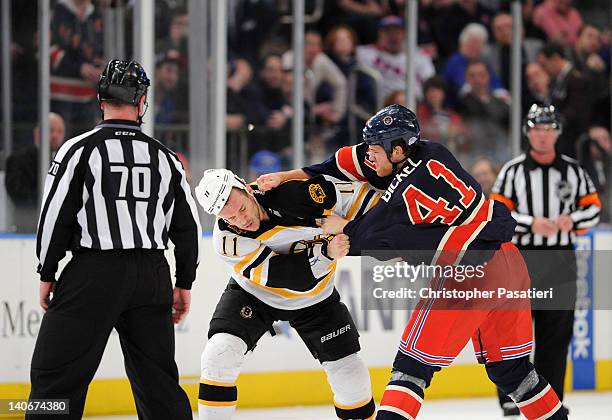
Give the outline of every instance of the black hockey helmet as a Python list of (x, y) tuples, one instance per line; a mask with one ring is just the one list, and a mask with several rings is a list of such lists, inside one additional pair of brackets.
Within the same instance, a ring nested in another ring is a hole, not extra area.
[(404, 146), (407, 156), (416, 143), (420, 140), (420, 127), (416, 116), (414, 112), (403, 106), (398, 104), (394, 104), (384, 108), (379, 111), (367, 121), (363, 129), (362, 134), (364, 142), (369, 145), (381, 145), (389, 157), (397, 144)]
[(129, 61), (114, 59), (108, 63), (101, 76), (98, 85), (98, 89), (99, 101), (109, 100), (134, 105), (138, 105), (142, 97), (146, 95), (150, 82), (143, 67), (137, 62), (133, 60)]
[(560, 117), (554, 106), (550, 105), (546, 106), (542, 106), (534, 103), (530, 108), (525, 118), (523, 126), (523, 132), (526, 136), (529, 129), (534, 127), (538, 124), (552, 125), (560, 134), (562, 130), (562, 126)]

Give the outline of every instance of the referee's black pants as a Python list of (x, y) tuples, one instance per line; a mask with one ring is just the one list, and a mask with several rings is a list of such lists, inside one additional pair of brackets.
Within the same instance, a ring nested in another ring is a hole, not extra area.
[(48, 310), (44, 315), (33, 355), (31, 369), (31, 399), (69, 398), (69, 416), (27, 415), (26, 419), (78, 419), (82, 417), (88, 387), (98, 367), (111, 331), (114, 327), (119, 335), (126, 370), (135, 399), (139, 419), (193, 419), (187, 395), (178, 384), (178, 371), (174, 358), (175, 347), (173, 322), (171, 317), (172, 299), (172, 287), (169, 268), (162, 251), (140, 250), (119, 250), (115, 251), (88, 251), (76, 253), (61, 274)]
[[(522, 251), (532, 282), (532, 286), (544, 291), (550, 287), (554, 287), (554, 300), (548, 301), (532, 302), (533, 307), (532, 314), (534, 325), (534, 366), (537, 372), (548, 381), (562, 402), (564, 395), (564, 386), (569, 345), (573, 334), (574, 310), (576, 299), (576, 284), (577, 272), (575, 252), (569, 249), (555, 249), (537, 250), (527, 249)], [(512, 400), (498, 390), (500, 405)]]

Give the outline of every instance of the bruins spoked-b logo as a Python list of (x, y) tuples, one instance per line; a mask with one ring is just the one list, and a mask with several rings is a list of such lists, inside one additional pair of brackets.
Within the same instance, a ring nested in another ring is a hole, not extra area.
[(384, 117), (382, 121), (385, 125), (391, 125), (393, 122), (393, 117), (392, 117), (388, 115)]
[(320, 184), (311, 184), (309, 187), (309, 192), (312, 199), (317, 203), (321, 204), (323, 203), (326, 196), (326, 195), (323, 189)]
[(246, 319), (249, 319), (253, 317), (253, 311), (251, 307), (249, 306), (245, 306), (241, 308), (240, 313), (241, 316)]
[(569, 182), (565, 181), (561, 181), (556, 184), (556, 190), (555, 192), (557, 196), (560, 200), (561, 202), (565, 202), (572, 201), (573, 191), (572, 185)]

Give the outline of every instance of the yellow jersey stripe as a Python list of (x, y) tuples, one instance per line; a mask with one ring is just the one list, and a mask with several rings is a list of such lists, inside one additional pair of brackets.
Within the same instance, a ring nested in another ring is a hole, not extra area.
[(357, 198), (353, 203), (347, 215), (346, 219), (348, 220), (352, 220), (352, 219), (359, 208), (364, 196), (368, 190), (369, 189), (366, 184), (363, 184), (360, 188)]
[(372, 398), (373, 397), (371, 397), (367, 399), (352, 405), (341, 405), (337, 403), (334, 400), (334, 403), (335, 407), (340, 408), (338, 409), (349, 410), (359, 408), (364, 406), (370, 402)]
[(336, 267), (336, 260), (330, 266), (330, 272), (326, 275), (324, 279), (319, 282), (314, 288), (309, 291), (305, 292), (297, 292), (284, 288), (277, 288), (265, 286), (243, 276), (241, 276), (248, 281), (253, 285), (276, 295), (290, 299), (293, 298), (298, 298), (315, 296), (321, 293), (329, 283), (333, 277)]
[(198, 399), (198, 403), (207, 406), (232, 406), (237, 405), (237, 400), (233, 401), (210, 401), (206, 400)]
[(252, 280), (253, 282), (258, 284), (262, 284), (262, 275), (264, 264), (262, 264), (253, 269)]
[(323, 216), (327, 216), (332, 214), (336, 207), (336, 203), (331, 209), (325, 209), (323, 213)]
[(237, 385), (234, 383), (228, 383), (216, 381), (208, 380), (204, 378), (201, 378), (200, 381), (201, 384), (209, 385), (213, 386), (228, 387), (233, 387)]
[(288, 229), (300, 229), (305, 227), (303, 226), (276, 226), (271, 229), (263, 233), (256, 238), (257, 240), (264, 241), (269, 239), (273, 236), (282, 231)]
[(381, 194), (377, 193), (374, 197), (371, 204), (370, 203), (369, 209), (373, 208), (378, 202), (380, 200), (381, 196)]
[(253, 251), (245, 256), (240, 262), (235, 265), (234, 266), (234, 271), (238, 273), (241, 273), (243, 268), (258, 254), (261, 250), (265, 248), (265, 244), (260, 244), (258, 248), (257, 248)]

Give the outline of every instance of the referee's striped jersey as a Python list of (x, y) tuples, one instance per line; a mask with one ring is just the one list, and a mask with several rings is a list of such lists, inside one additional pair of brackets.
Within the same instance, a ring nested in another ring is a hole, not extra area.
[[(577, 161), (559, 153), (551, 165), (540, 165), (528, 154), (524, 154), (506, 163), (500, 172), (493, 188), (491, 198), (505, 203), (518, 223), (515, 232), (513, 242), (523, 248), (553, 247), (558, 248), (572, 248), (576, 234), (593, 227), (598, 223), (601, 203), (593, 183), (586, 172)], [(574, 223), (574, 230), (570, 232), (559, 231), (555, 236), (547, 237), (530, 232), (535, 217), (543, 217), (555, 220), (562, 214), (568, 214)]]
[(189, 289), (194, 279), (199, 257), (200, 224), (195, 204), (182, 165), (175, 154), (159, 142), (142, 133), (137, 122), (120, 120), (105, 120), (92, 130), (65, 142), (57, 152), (46, 179), (37, 239), (38, 271), (43, 281), (53, 281), (60, 260), (65, 256), (66, 251), (84, 248), (97, 250), (138, 249), (166, 250), (169, 238), (175, 246), (176, 268), (176, 286)]

